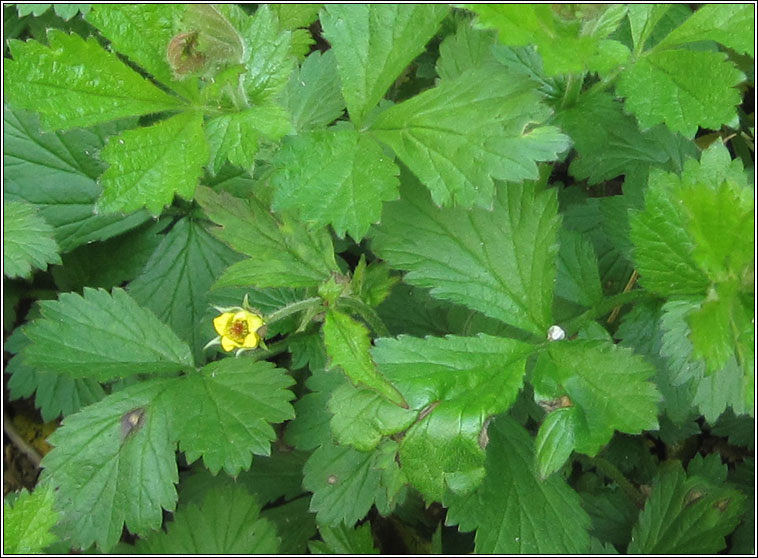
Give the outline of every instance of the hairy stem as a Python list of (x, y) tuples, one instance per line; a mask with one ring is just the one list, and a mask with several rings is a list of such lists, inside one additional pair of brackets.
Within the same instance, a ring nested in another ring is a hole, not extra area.
[(390, 333), (379, 316), (373, 308), (359, 300), (348, 297), (340, 297), (337, 301), (337, 307), (341, 306), (357, 313), (369, 326), (373, 331), (377, 337), (389, 337)]
[(289, 304), (277, 310), (266, 316), (265, 321), (268, 324), (276, 322), (295, 313), (317, 307), (322, 303), (322, 299), (319, 297), (312, 297)]

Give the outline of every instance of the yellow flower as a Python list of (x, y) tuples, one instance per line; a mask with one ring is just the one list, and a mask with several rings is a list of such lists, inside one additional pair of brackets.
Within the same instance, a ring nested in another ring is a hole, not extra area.
[(240, 309), (239, 311), (233, 312), (224, 312), (213, 320), (214, 327), (220, 338), (222, 348), (228, 352), (236, 348), (245, 349), (252, 349), (257, 347), (261, 341), (258, 331), (264, 324), (262, 317), (249, 311)]

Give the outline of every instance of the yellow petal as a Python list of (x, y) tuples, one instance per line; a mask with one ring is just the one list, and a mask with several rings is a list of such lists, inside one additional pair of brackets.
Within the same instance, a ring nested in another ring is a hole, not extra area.
[(255, 332), (251, 332), (253, 333), (248, 334), (244, 340), (242, 346), (246, 348), (253, 348), (257, 347), (259, 340), (259, 336)]
[(228, 352), (240, 346), (240, 345), (230, 338), (225, 336), (221, 338), (221, 344), (223, 349)]
[(246, 319), (248, 326), (248, 331), (253, 332), (257, 331), (258, 329), (262, 327), (264, 323), (261, 317), (257, 315), (253, 314), (249, 314)]
[(230, 312), (226, 312), (213, 319), (214, 328), (218, 334), (223, 336), (230, 321), (233, 317), (233, 314)]

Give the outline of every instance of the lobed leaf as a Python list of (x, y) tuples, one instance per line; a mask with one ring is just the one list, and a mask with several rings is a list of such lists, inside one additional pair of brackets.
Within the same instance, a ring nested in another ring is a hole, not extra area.
[(300, 287), (317, 285), (330, 277), (331, 273), (337, 271), (331, 240), (327, 232), (309, 233), (302, 227), (285, 218), (280, 222), (273, 217), (256, 198), (251, 197), (245, 202), (224, 193), (218, 194), (207, 188), (201, 187), (197, 192), (198, 202), (212, 220), (222, 226), (212, 231), (214, 235), (236, 250), (251, 257), (229, 267), (217, 282), (215, 286)]
[(273, 524), (268, 520), (260, 516), (260, 506), (253, 495), (240, 485), (231, 485), (208, 492), (201, 505), (192, 504), (177, 511), (165, 532), (161, 531), (139, 541), (134, 549), (139, 554), (215, 555), (220, 554), (275, 554), (279, 552), (280, 540)]
[(188, 200), (192, 199), (203, 165), (208, 161), (208, 150), (203, 130), (203, 118), (201, 112), (185, 112), (147, 127), (127, 131), (109, 140), (102, 154), (103, 160), (110, 165), (100, 179), (104, 190), (96, 206), (97, 212), (131, 211), (145, 207), (155, 215), (160, 214), (166, 205), (171, 203), (175, 193)]
[(446, 488), (459, 492), (469, 492), (482, 479), (484, 454), (481, 442), (486, 420), (493, 415), (506, 411), (514, 402), (523, 382), (525, 360), (533, 349), (532, 345), (509, 339), (481, 335), (477, 337), (415, 338), (403, 336), (396, 339), (378, 339), (372, 353), (380, 371), (395, 385), (413, 410), (422, 413), (401, 441), (400, 456), (403, 469), (409, 480), (428, 499), (441, 500)]
[(578, 494), (571, 489), (564, 479), (557, 475), (541, 481), (534, 469), (534, 443), (524, 428), (508, 417), (499, 417), (490, 427), (485, 476), (481, 485), (474, 493), (464, 496), (449, 494), (445, 502), (448, 508), (446, 524), (459, 524), (459, 530), (468, 531), (476, 529), (475, 553), (516, 554), (578, 554), (589, 552), (589, 518), (581, 506)]
[(312, 554), (334, 554), (355, 555), (378, 554), (379, 550), (375, 548), (370, 523), (366, 523), (358, 527), (352, 528), (341, 525), (335, 527), (331, 527), (327, 525), (319, 525), (319, 532), (323, 541), (309, 541), (308, 546)]
[(24, 360), (28, 365), (75, 378), (89, 378), (99, 380), (108, 380), (140, 373), (155, 373), (176, 371), (193, 366), (192, 352), (173, 332), (149, 311), (141, 307), (121, 289), (115, 288), (111, 294), (104, 290), (85, 288), (83, 296), (73, 293), (62, 293), (57, 301), (45, 301), (40, 304), (42, 317), (25, 328), (25, 335), (32, 341), (22, 352)]
[(390, 5), (332, 4), (324, 8), (320, 17), (324, 36), (329, 42), (336, 56), (343, 93), (352, 122), (358, 127), (364, 120), (369, 111), (374, 108), (400, 74), (411, 61), (422, 52), (426, 44), (432, 37), (450, 8), (440, 5)]
[(494, 190), (493, 179), (517, 181), (536, 179), (538, 175), (536, 162), (552, 160), (569, 146), (568, 139), (554, 127), (541, 125), (550, 114), (549, 108), (542, 104), (532, 82), (525, 78), (511, 75), (496, 66), (472, 69), (452, 80), (443, 81), (436, 87), (423, 92), (382, 112), (371, 125), (371, 134), (391, 147), (399, 158), (429, 189), (436, 204), (491, 208)]
[(393, 267), (408, 271), (404, 280), (416, 286), (430, 287), (433, 296), (466, 305), (489, 316), (542, 337), (552, 323), (551, 310), (555, 275), (556, 241), (559, 223), (555, 190), (536, 193), (531, 185), (503, 184), (498, 186), (493, 210), (452, 208), (437, 208), (418, 184), (405, 180), (401, 201), (386, 204), (381, 225), (375, 231), (372, 249)]
[(19, 277), (30, 278), (34, 269), (46, 270), (49, 264), (60, 264), (59, 248), (53, 236), (53, 229), (40, 214), (36, 207), (23, 201), (3, 201), (3, 274), (10, 278)]
[(175, 379), (163, 379), (138, 383), (115, 393), (75, 414), (68, 416), (48, 440), (55, 448), (42, 459), (43, 475), (56, 490), (56, 507), (60, 514), (59, 526), (70, 536), (74, 547), (87, 548), (95, 542), (104, 553), (118, 542), (125, 524), (132, 533), (143, 535), (160, 527), (163, 520), (162, 508), (172, 511), (176, 502), (175, 484), (178, 480), (175, 452), (176, 444), (172, 434), (173, 415), (164, 398), (175, 385)]
[(293, 384), (294, 380), (272, 364), (265, 361), (253, 361), (243, 358), (228, 358), (205, 365), (200, 372), (188, 375), (172, 394), (177, 415), (183, 417), (177, 431), (181, 450), (185, 452), (189, 463), (202, 456), (206, 467), (215, 475), (222, 467), (230, 476), (250, 468), (253, 454), (270, 456), (270, 444), (277, 437), (270, 423), (279, 423), (295, 417), (290, 401), (294, 396), (287, 388)]
[(399, 170), (390, 158), (386, 157), (381, 146), (371, 138), (345, 127), (314, 131), (295, 137), (284, 145), (274, 160), (275, 170), (271, 180), (276, 189), (273, 206), (277, 210), (296, 210), (304, 221), (315, 228), (331, 224), (338, 236), (343, 237), (347, 231), (356, 242), (361, 240), (371, 224), (380, 220), (383, 202), (397, 198), (397, 176)]
[(93, 36), (86, 40), (76, 34), (70, 34), (54, 29), (48, 33), (48, 47), (35, 41), (10, 41), (12, 57), (5, 66), (6, 98), (15, 107), (38, 112), (47, 128), (55, 130), (89, 126), (121, 118), (179, 109), (184, 106), (181, 100), (166, 93), (141, 76), (118, 58), (116, 54), (105, 50)]
[(58, 514), (54, 509), (55, 495), (49, 485), (38, 485), (32, 494), (23, 489), (11, 505), (6, 497), (3, 502), (3, 554), (22, 554), (43, 553), (45, 547), (60, 539), (52, 530), (59, 518)]

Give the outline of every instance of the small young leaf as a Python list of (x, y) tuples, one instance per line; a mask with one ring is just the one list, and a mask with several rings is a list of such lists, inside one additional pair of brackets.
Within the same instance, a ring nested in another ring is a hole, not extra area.
[(284, 219), (280, 223), (268, 212), (258, 200), (252, 197), (245, 201), (224, 193), (218, 194), (207, 188), (201, 187), (197, 189), (197, 200), (212, 220), (222, 226), (212, 231), (215, 236), (228, 244), (234, 249), (251, 257), (229, 267), (215, 286), (299, 287), (314, 286), (329, 278), (332, 272), (338, 271), (330, 237), (326, 231), (310, 233), (303, 227)]
[(30, 554), (43, 553), (46, 546), (59, 539), (51, 530), (59, 518), (58, 513), (53, 508), (55, 500), (53, 489), (47, 484), (37, 486), (32, 494), (23, 489), (11, 506), (5, 498), (3, 504), (3, 554)]
[(584, 554), (589, 550), (589, 518), (581, 506), (578, 496), (558, 474), (541, 481), (534, 469), (534, 443), (524, 428), (508, 417), (500, 417), (490, 426), (485, 478), (482, 484), (474, 493), (464, 496), (449, 494), (444, 503), (448, 506), (447, 524), (458, 524), (461, 531), (476, 530), (475, 552), (483, 554)]
[(161, 507), (172, 511), (176, 502), (174, 483), (179, 482), (175, 455), (176, 445), (171, 434), (173, 419), (164, 398), (175, 387), (175, 378), (142, 382), (121, 390), (67, 418), (48, 440), (55, 448), (42, 460), (43, 474), (56, 489), (57, 508), (60, 513), (60, 527), (70, 536), (73, 546), (86, 549), (94, 542), (105, 553), (119, 541), (125, 523), (132, 533), (143, 535), (161, 526), (163, 518)]
[(268, 520), (260, 517), (260, 506), (253, 495), (240, 485), (224, 487), (208, 492), (201, 506), (192, 504), (177, 511), (165, 532), (160, 531), (138, 542), (134, 550), (141, 554), (161, 555), (174, 554), (184, 555), (257, 554), (275, 554), (279, 552), (279, 540), (274, 525)]
[(405, 405), (404, 401), (397, 389), (376, 370), (369, 353), (370, 343), (367, 328), (347, 315), (331, 308), (327, 313), (323, 328), (325, 346), (332, 366), (339, 366), (355, 385), (362, 385), (370, 388), (397, 405)]
[(390, 146), (398, 156), (429, 189), (436, 204), (491, 208), (494, 190), (493, 179), (520, 181), (524, 179), (536, 179), (538, 175), (536, 162), (552, 160), (569, 145), (568, 140), (556, 127), (535, 125), (544, 122), (551, 112), (541, 102), (532, 82), (509, 74), (497, 65), (467, 71), (454, 80), (443, 81), (436, 87), (423, 92), (382, 112), (371, 126), (371, 134)]
[(26, 42), (10, 41), (12, 57), (5, 66), (5, 91), (9, 102), (16, 107), (39, 112), (46, 128), (55, 130), (89, 126), (121, 118), (183, 108), (182, 102), (161, 90), (129, 67), (113, 53), (105, 50), (93, 36), (86, 40), (76, 34), (70, 35), (58, 30), (51, 30), (48, 35), (49, 47), (32, 40)]
[(727, 546), (723, 538), (733, 531), (740, 519), (745, 497), (738, 491), (696, 476), (685, 475), (679, 462), (664, 463), (659, 477), (633, 531), (627, 552), (637, 554), (715, 554)]
[(149, 311), (139, 306), (122, 289), (114, 288), (111, 295), (107, 291), (84, 288), (84, 297), (74, 293), (62, 293), (57, 301), (46, 301), (41, 303), (42, 318), (35, 321), (25, 329), (25, 334), (33, 342), (22, 351), (25, 362), (32, 366), (78, 378), (108, 380), (140, 373), (152, 373), (176, 371), (194, 365), (189, 347), (177, 338), (175, 334)]
[(165, 206), (171, 203), (175, 193), (188, 200), (192, 198), (198, 179), (202, 173), (202, 168), (208, 159), (208, 150), (202, 126), (204, 121), (200, 112), (185, 112), (147, 127), (126, 131), (116, 137), (110, 138), (102, 154), (103, 159), (110, 165), (100, 179), (104, 190), (97, 204), (98, 212), (130, 211), (145, 207), (155, 215), (160, 214)]
[(19, 277), (30, 278), (33, 268), (45, 270), (49, 264), (60, 264), (59, 248), (53, 236), (53, 229), (43, 218), (36, 207), (23, 201), (3, 201), (3, 274), (8, 277)]
[(321, 14), (322, 31), (335, 53), (344, 96), (352, 122), (357, 126), (362, 123), (367, 113), (374, 108), (392, 84), (409, 63), (422, 52), (426, 44), (436, 31), (450, 8), (441, 5), (343, 4), (329, 4)]
[(393, 267), (409, 271), (404, 280), (416, 286), (429, 287), (433, 296), (466, 305), (496, 319), (534, 333), (542, 338), (552, 322), (551, 311), (555, 274), (556, 240), (559, 223), (555, 190), (536, 193), (531, 185), (505, 184), (498, 187), (494, 210), (451, 208), (437, 208), (419, 184), (405, 173), (401, 200), (386, 204), (381, 225), (376, 230), (371, 248)]
[(270, 423), (279, 423), (295, 417), (289, 401), (295, 396), (286, 388), (295, 383), (293, 379), (266, 361), (253, 361), (243, 358), (228, 358), (207, 364), (200, 372), (187, 376), (174, 390), (175, 415), (181, 419), (178, 434), (181, 449), (185, 452), (189, 463), (202, 456), (205, 465), (215, 475), (222, 467), (230, 476), (250, 468), (253, 453), (261, 455), (270, 455), (270, 443), (277, 437)]
[(271, 180), (275, 187), (274, 208), (278, 210), (297, 210), (304, 221), (315, 227), (331, 224), (338, 236), (343, 237), (347, 231), (356, 242), (361, 240), (371, 224), (380, 220), (383, 202), (397, 198), (397, 177), (399, 170), (392, 160), (385, 155), (381, 146), (372, 139), (349, 128), (324, 129), (297, 136), (283, 146), (274, 161), (276, 168)]

